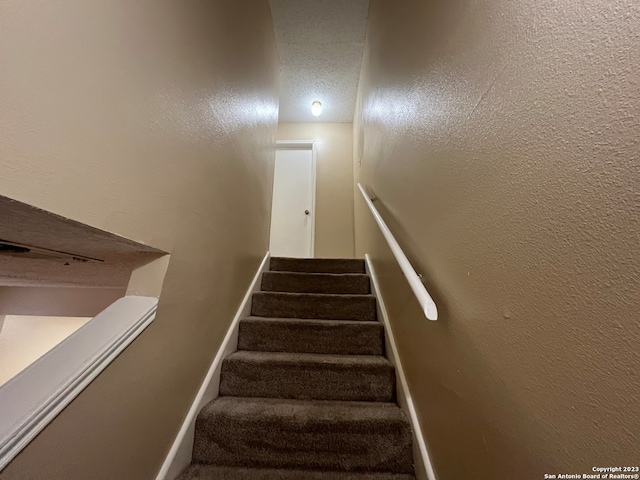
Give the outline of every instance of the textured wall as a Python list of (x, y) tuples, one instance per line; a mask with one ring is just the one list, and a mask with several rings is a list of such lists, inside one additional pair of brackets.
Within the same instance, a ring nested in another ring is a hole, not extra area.
[(638, 80), (640, 8), (637, 2), (488, 0), (372, 1), (371, 5), (369, 30), (360, 84), (361, 106), (354, 127), (355, 179), (371, 186), (380, 209), (432, 292), (442, 314), (438, 322), (426, 321), (357, 193), (356, 210), (357, 255), (370, 252), (379, 271), (402, 359), (440, 480), (477, 479), (540, 479), (546, 473), (586, 473), (594, 466), (638, 464), (640, 421), (638, 414), (640, 351), (640, 223), (640, 84)]
[(351, 124), (341, 123), (280, 123), (278, 127), (278, 140), (316, 140), (316, 199), (315, 256), (319, 258), (354, 258), (354, 218), (352, 189), (353, 185), (352, 151), (353, 147), (352, 135), (353, 131)]
[(0, 474), (1, 479), (149, 479), (154, 478), (250, 281), (268, 247), (271, 190), (278, 104), (278, 61), (268, 2), (113, 0), (90, 2), (77, 0), (25, 2), (10, 0), (0, 2), (0, 132), (0, 194), (172, 253), (155, 322)]

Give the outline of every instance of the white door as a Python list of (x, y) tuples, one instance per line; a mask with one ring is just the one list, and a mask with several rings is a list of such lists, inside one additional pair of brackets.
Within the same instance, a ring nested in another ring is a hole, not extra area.
[(278, 147), (276, 154), (272, 206), (270, 241), (270, 251), (272, 256), (307, 258), (313, 257), (314, 237), (314, 219), (315, 167), (313, 155), (313, 144), (305, 144), (300, 146)]

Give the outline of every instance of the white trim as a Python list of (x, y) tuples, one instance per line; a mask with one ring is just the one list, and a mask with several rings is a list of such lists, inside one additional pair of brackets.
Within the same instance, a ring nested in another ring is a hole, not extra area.
[(378, 317), (383, 322), (385, 330), (385, 349), (388, 360), (395, 366), (398, 399), (398, 403), (409, 418), (412, 426), (415, 470), (414, 474), (417, 480), (436, 480), (435, 474), (428, 451), (426, 443), (421, 430), (416, 411), (398, 353), (388, 314), (381, 293), (376, 274), (369, 255), (365, 254), (366, 269), (371, 279), (373, 293), (376, 299)]
[(311, 214), (312, 212), (311, 244), (311, 258), (315, 258), (316, 224), (316, 188), (317, 184), (316, 177), (317, 164), (316, 159), (316, 155), (317, 149), (315, 140), (312, 144), (312, 177), (311, 181), (312, 183), (311, 187), (312, 197), (312, 207)]
[(260, 289), (262, 273), (269, 270), (270, 253), (267, 252), (242, 301), (222, 343), (219, 348), (192, 404), (155, 480), (174, 480), (191, 463), (196, 419), (198, 413), (204, 406), (218, 396), (220, 379), (220, 373), (223, 359), (237, 350), (238, 329), (240, 320), (250, 315), (252, 293)]
[(0, 471), (44, 428), (155, 319), (158, 299), (149, 297), (128, 296), (119, 299), (83, 326), (2, 386), (0, 393)]
[(311, 213), (312, 217), (311, 234), (310, 257), (315, 258), (315, 243), (316, 237), (315, 233), (316, 227), (316, 187), (317, 183), (316, 179), (317, 175), (317, 162), (316, 158), (317, 152), (316, 140), (281, 140), (276, 142), (276, 150), (281, 149), (310, 149), (312, 153), (312, 167), (311, 190), (312, 197), (311, 202)]
[(356, 184), (363, 195), (365, 201), (378, 225), (381, 231), (405, 276), (427, 319), (434, 320), (438, 320), (438, 312), (435, 303), (422, 282), (420, 277), (416, 272), (375, 206), (361, 183)]

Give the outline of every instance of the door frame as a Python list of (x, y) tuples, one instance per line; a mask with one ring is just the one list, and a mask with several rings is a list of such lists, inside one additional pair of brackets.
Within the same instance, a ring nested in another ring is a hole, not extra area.
[[(316, 206), (316, 141), (312, 140), (278, 140), (276, 143), (276, 150), (301, 150), (310, 149), (312, 153), (311, 178), (311, 201), (310, 212), (312, 217), (311, 228), (311, 254), (310, 258), (315, 258), (315, 244)], [(274, 159), (274, 183), (275, 181), (275, 157)], [(272, 186), (272, 197), (273, 195), (273, 184)]]

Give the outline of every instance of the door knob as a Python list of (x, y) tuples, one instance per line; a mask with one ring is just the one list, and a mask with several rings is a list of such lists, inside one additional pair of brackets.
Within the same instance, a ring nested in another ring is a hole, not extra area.
[(305, 215), (309, 215), (310, 211), (309, 213), (309, 210), (305, 210)]

